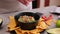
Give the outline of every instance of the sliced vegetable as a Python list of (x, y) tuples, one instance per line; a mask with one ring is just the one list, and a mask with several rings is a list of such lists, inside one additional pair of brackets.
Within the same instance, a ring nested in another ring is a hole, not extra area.
[(56, 26), (56, 27), (60, 28), (60, 18), (58, 21), (57, 19)]
[(0, 18), (0, 22), (1, 24), (3, 20), (1, 19), (3, 18)]
[(53, 34), (60, 34), (60, 28), (55, 28), (47, 30), (46, 30), (48, 33)]
[(0, 20), (0, 28), (2, 24), (3, 23), (3, 19), (1, 17)]

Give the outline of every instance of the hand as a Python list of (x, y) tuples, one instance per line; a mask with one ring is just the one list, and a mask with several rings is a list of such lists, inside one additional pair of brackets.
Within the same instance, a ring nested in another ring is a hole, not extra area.
[(29, 3), (30, 2), (33, 0), (18, 0), (18, 1), (27, 6)]

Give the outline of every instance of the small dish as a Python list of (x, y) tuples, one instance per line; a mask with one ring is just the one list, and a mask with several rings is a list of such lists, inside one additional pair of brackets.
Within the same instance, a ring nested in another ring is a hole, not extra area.
[[(20, 13), (16, 15), (15, 14), (15, 18), (17, 26), (20, 26), (21, 29), (26, 30), (30, 30), (35, 29), (38, 23), (38, 21), (40, 17), (41, 16), (36, 13), (28, 12), (23, 12), (21, 13)], [(27, 23), (23, 23), (18, 21), (18, 20), (20, 16), (25, 16), (23, 15), (32, 16), (33, 16), (35, 20), (35, 22)]]

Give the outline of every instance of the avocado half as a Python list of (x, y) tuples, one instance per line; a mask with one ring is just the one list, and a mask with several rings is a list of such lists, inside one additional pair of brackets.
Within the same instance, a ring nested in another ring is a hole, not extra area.
[(60, 28), (54, 28), (52, 29), (46, 30), (48, 34), (60, 34)]
[(4, 19), (0, 18), (0, 28), (2, 26), (3, 20)]

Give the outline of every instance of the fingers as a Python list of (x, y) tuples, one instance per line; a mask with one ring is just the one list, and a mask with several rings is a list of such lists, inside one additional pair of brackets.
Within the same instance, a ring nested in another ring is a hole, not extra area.
[(17, 0), (20, 2), (25, 5), (28, 5), (30, 1), (31, 2), (33, 0)]

